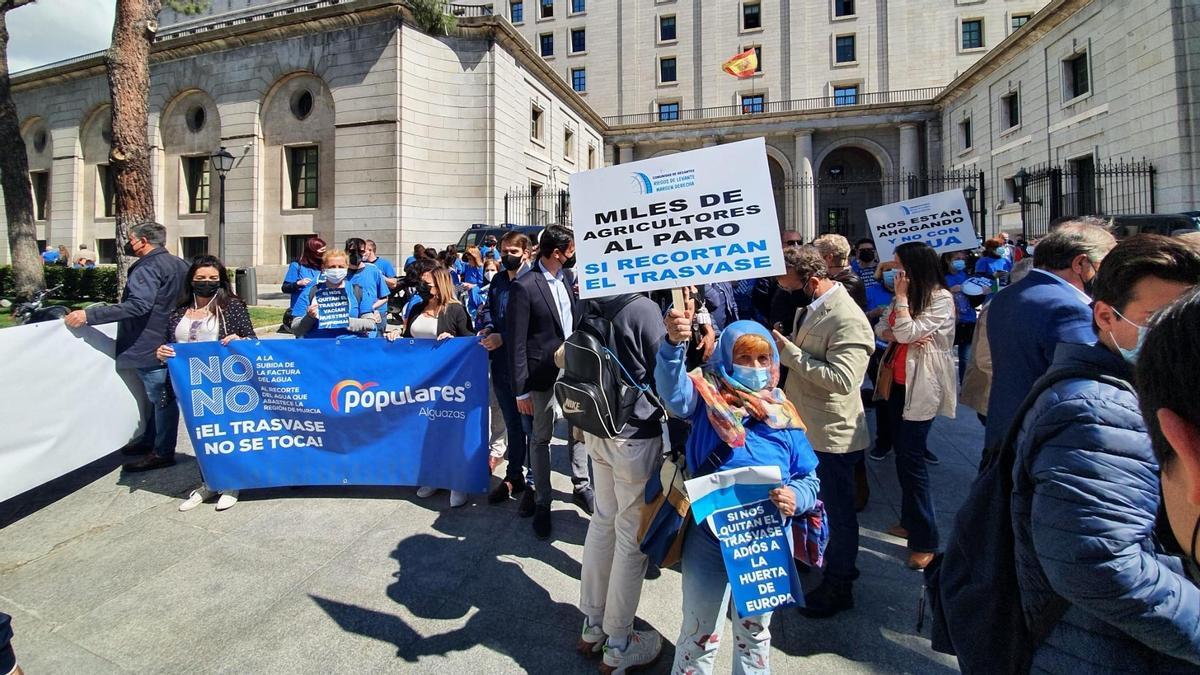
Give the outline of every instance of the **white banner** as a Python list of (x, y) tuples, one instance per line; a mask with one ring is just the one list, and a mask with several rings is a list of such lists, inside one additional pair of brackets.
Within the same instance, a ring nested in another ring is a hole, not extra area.
[(570, 192), (578, 265), (580, 298), (592, 298), (631, 292), (676, 288), (688, 285), (779, 275), (784, 272), (782, 249), (764, 140), (759, 138), (574, 174), (570, 178)]
[(962, 190), (957, 189), (894, 203), (866, 210), (879, 261), (887, 261), (892, 258), (896, 247), (904, 243), (923, 242), (930, 244), (939, 254), (977, 248), (980, 244), (972, 221), (971, 214)]
[(143, 393), (135, 372), (127, 370), (128, 384), (114, 366), (116, 324), (70, 331), (61, 320), (0, 329), (0, 467), (0, 502), (8, 499), (87, 464), (122, 447), (133, 438), (140, 425), (139, 403)]

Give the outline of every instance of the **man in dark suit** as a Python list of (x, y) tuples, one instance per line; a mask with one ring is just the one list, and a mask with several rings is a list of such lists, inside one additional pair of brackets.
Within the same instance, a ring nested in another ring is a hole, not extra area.
[(1092, 328), (1091, 287), (1103, 259), (1116, 243), (1115, 238), (1097, 218), (1067, 221), (1041, 240), (1035, 250), (1035, 269), (1028, 276), (997, 294), (990, 303), (987, 336), (993, 358), (994, 370), (989, 399), (985, 446), (991, 452), (1001, 443), (1020, 405), (1037, 379), (1047, 372), (1058, 343), (1095, 344), (1095, 334)]
[[(529, 449), (534, 477), (534, 491), (527, 491), (523, 500), (534, 499), (533, 529), (539, 539), (549, 538), (551, 529), (550, 443), (555, 419), (554, 383), (560, 373), (553, 355), (578, 324), (577, 298), (574, 283), (575, 246), (572, 230), (552, 224), (541, 233), (538, 248), (538, 258), (530, 272), (515, 279), (511, 285), (506, 318), (512, 388), (520, 412), (533, 418)], [(586, 448), (568, 437), (568, 445), (572, 453), (572, 479), (578, 496), (590, 490), (587, 468)]]

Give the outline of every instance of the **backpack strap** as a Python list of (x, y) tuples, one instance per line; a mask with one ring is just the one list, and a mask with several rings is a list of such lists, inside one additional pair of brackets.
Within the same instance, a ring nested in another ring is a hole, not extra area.
[(662, 404), (649, 385), (645, 385), (635, 380), (625, 367), (616, 353), (613, 349), (617, 339), (615, 332), (614, 321), (621, 312), (638, 298), (638, 294), (631, 293), (627, 295), (618, 302), (613, 303), (605, 307), (603, 311), (597, 312), (596, 315), (607, 322), (607, 335), (604, 349), (618, 365), (627, 382), (649, 398), (652, 404), (661, 412), (665, 414), (665, 409)]
[[(1003, 444), (993, 452), (990, 458), (983, 463), (984, 468), (995, 462), (1005, 462), (1001, 476), (1008, 481), (1010, 490), (1014, 467), (1016, 463), (1017, 441), (1026, 416), (1043, 393), (1062, 381), (1071, 380), (1083, 380), (1098, 381), (1137, 395), (1131, 383), (1113, 376), (1101, 374), (1081, 367), (1073, 367), (1047, 373), (1037, 380), (1024, 400), (1008, 429)], [(1067, 600), (1056, 594), (1035, 626), (1027, 626), (1030, 632), (1032, 643), (1031, 648), (1035, 649), (1045, 641), (1070, 606)]]

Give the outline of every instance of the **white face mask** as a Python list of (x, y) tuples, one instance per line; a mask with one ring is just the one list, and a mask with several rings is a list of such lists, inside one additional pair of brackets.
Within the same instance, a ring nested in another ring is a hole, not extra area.
[(490, 283), (494, 277), (495, 273), (494, 271), (488, 271), (484, 273), (485, 280)]
[(348, 270), (344, 268), (332, 268), (325, 270), (324, 274), (326, 279), (329, 283), (336, 285), (342, 283), (347, 277)]

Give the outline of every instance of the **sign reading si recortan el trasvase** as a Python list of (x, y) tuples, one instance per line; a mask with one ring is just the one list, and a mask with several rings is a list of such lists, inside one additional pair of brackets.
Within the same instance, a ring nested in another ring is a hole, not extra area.
[(570, 179), (571, 202), (579, 267), (579, 291), (582, 298), (602, 297), (623, 293), (675, 288), (688, 285), (778, 275), (784, 272), (783, 257), (764, 140), (759, 138), (574, 174)]

